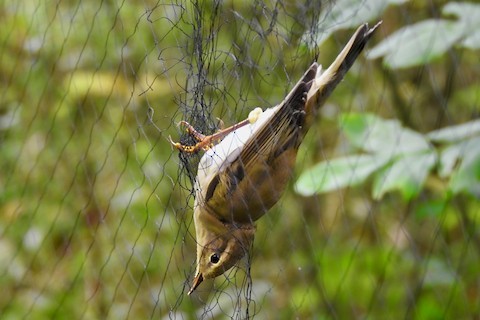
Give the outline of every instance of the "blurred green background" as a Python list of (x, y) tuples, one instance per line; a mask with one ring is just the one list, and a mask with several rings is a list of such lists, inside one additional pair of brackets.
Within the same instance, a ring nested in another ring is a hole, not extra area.
[[(425, 52), (405, 39), (390, 42), (390, 52), (378, 50), (368, 60), (362, 55), (321, 112), (321, 116), (301, 147), (294, 179), (317, 163), (354, 152), (338, 120), (341, 114), (369, 112), (382, 118), (395, 119), (420, 135), (478, 119), (480, 97), (478, 52), (480, 39), (475, 23), (480, 20), (478, 4), (450, 7), (448, 1), (318, 1), (302, 3), (295, 1), (260, 2), (206, 1), (2, 1), (0, 5), (0, 92), (0, 288), (0, 318), (5, 319), (82, 318), (86, 319), (207, 318), (361, 318), (474, 319), (480, 317), (480, 249), (479, 218), (480, 144), (461, 150), (452, 166), (452, 175), (440, 175), (434, 165), (426, 177), (418, 182), (418, 191), (406, 197), (401, 185), (378, 197), (372, 195), (372, 180), (365, 179), (362, 183), (305, 197), (296, 193), (292, 183), (277, 206), (258, 222), (253, 254), (231, 273), (203, 284), (195, 295), (186, 296), (194, 270), (195, 248), (190, 174), (194, 176), (196, 156), (183, 161), (167, 139), (186, 141), (176, 123), (184, 118), (205, 133), (213, 133), (221, 118), (227, 126), (241, 120), (256, 106), (271, 107), (280, 101), (315, 58), (326, 68), (360, 23), (384, 21), (368, 48), (408, 25), (436, 18), (447, 21), (441, 28), (424, 30), (423, 45), (438, 35)], [(460, 189), (452, 188), (452, 176), (468, 162), (454, 181), (462, 180)], [(430, 141), (433, 150), (443, 150), (443, 145)]]

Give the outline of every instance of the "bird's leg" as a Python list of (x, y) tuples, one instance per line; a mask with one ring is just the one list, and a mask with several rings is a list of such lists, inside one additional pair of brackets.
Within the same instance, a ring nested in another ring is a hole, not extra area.
[(199, 142), (202, 142), (206, 137), (206, 136), (199, 132), (191, 125), (186, 121), (182, 121), (184, 120), (180, 121), (179, 125), (181, 125), (185, 126), (187, 131), (193, 138)]
[(249, 118), (242, 121), (227, 128), (220, 130), (212, 135), (206, 136), (199, 132), (191, 125), (187, 121), (182, 121), (178, 124), (186, 127), (188, 133), (194, 137), (194, 139), (199, 142), (193, 146), (187, 146), (180, 143), (175, 142), (169, 137), (171, 144), (176, 148), (187, 153), (196, 153), (201, 149), (205, 151), (213, 147), (214, 143), (221, 141), (224, 137), (233, 131), (250, 123)]

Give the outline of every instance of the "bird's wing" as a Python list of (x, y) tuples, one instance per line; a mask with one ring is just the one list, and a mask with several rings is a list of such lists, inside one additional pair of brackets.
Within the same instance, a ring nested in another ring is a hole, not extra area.
[[(309, 88), (316, 73), (318, 65), (314, 62), (304, 75), (287, 96), (281, 104), (274, 108), (273, 113), (261, 126), (253, 130), (247, 140), (240, 144), (232, 147), (227, 144), (232, 140), (228, 136), (220, 144), (213, 147), (211, 151), (206, 153), (203, 157), (211, 157), (223, 153), (222, 158), (216, 161), (213, 167), (208, 168), (212, 173), (216, 170), (215, 174), (203, 176), (204, 181), (198, 184), (206, 190), (201, 190), (202, 202), (210, 213), (214, 214), (219, 219), (226, 222), (248, 223), (257, 219), (275, 204), (280, 196), (290, 175), (297, 149), (301, 141), (300, 133), (305, 117), (304, 109)], [(266, 190), (271, 197), (262, 196), (264, 189), (271, 189), (271, 191)], [(228, 152), (219, 152), (220, 148), (232, 148)], [(231, 132), (232, 138), (238, 132)], [(264, 112), (272, 112), (271, 109)]]
[(314, 79), (318, 65), (314, 62), (307, 71), (291, 91), (280, 105), (275, 113), (268, 122), (267, 122), (248, 140), (239, 157), (246, 170), (260, 160), (272, 160), (271, 158), (277, 157), (287, 149), (292, 147), (297, 148), (301, 141), (299, 141), (296, 133), (303, 125), (305, 117), (305, 110), (304, 110), (308, 92), (313, 79)]
[(291, 175), (295, 162), (297, 149), (313, 120), (318, 109), (322, 106), (357, 58), (380, 23), (369, 29), (367, 24), (360, 26), (342, 51), (329, 68), (322, 73), (317, 63), (313, 63), (282, 103), (274, 108), (274, 112), (261, 126), (250, 132), (242, 131), (249, 138), (241, 137), (238, 143), (231, 143), (237, 132), (233, 132), (218, 145), (204, 155), (205, 160), (203, 164), (206, 173), (199, 175), (200, 199), (204, 209), (226, 223), (252, 223), (270, 209), (279, 199)]

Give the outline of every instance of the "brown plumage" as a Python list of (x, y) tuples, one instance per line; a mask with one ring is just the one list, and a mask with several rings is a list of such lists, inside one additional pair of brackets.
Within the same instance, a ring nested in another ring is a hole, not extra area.
[[(380, 23), (369, 29), (367, 24), (360, 26), (342, 51), (328, 69), (323, 72), (317, 62), (313, 63), (283, 101), (275, 107), (260, 113), (256, 110), (251, 115), (250, 120), (245, 120), (212, 136), (205, 137), (189, 127), (190, 132), (200, 141), (196, 147), (186, 147), (174, 142), (176, 147), (184, 151), (193, 152), (201, 148), (206, 150), (199, 164), (195, 187), (194, 221), (196, 230), (197, 250), (197, 266), (195, 278), (189, 294), (194, 291), (204, 279), (219, 276), (229, 269), (247, 253), (253, 242), (255, 230), (254, 222), (266, 213), (279, 199), (292, 175), (299, 146), (312, 123), (319, 109), (353, 64)], [(223, 139), (219, 143), (210, 148), (210, 142), (217, 139)]]

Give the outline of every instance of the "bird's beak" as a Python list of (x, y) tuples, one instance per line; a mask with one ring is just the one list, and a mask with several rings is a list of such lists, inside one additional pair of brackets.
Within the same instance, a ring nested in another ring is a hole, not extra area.
[(197, 274), (194, 279), (193, 282), (192, 286), (188, 293), (189, 296), (201, 283), (204, 279), (203, 280), (203, 275), (201, 273), (197, 273)]

